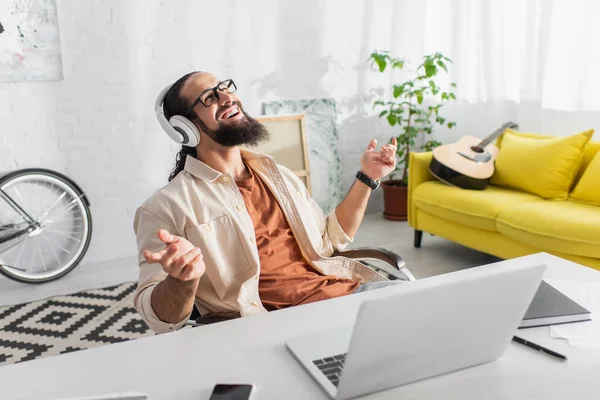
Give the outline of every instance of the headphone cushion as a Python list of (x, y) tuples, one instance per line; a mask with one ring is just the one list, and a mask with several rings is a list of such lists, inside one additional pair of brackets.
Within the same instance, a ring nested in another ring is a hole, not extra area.
[(197, 146), (200, 141), (200, 134), (197, 128), (194, 123), (185, 117), (178, 115), (173, 115), (169, 120), (170, 125), (184, 136), (182, 144), (186, 146), (193, 147)]

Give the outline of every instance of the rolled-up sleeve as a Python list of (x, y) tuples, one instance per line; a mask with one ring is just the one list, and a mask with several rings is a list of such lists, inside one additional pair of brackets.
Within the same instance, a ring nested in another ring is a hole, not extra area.
[(306, 194), (314, 211), (323, 221), (325, 228), (323, 232), (323, 240), (329, 243), (333, 249), (340, 251), (344, 250), (349, 244), (353, 242), (353, 239), (348, 236), (339, 223), (335, 210), (333, 210), (326, 216), (319, 205), (316, 202), (307, 192)]
[(189, 316), (177, 323), (170, 323), (160, 320), (153, 309), (151, 300), (153, 291), (157, 284), (164, 280), (167, 276), (160, 264), (149, 264), (143, 255), (144, 250), (149, 250), (153, 252), (157, 252), (165, 248), (164, 243), (158, 238), (157, 233), (159, 229), (164, 229), (174, 234), (178, 234), (169, 223), (147, 209), (140, 207), (136, 212), (134, 219), (134, 230), (136, 237), (138, 249), (139, 278), (137, 288), (134, 294), (134, 306), (148, 327), (157, 333), (164, 333), (179, 329), (184, 325)]
[(331, 242), (333, 247), (339, 251), (344, 250), (349, 244), (353, 242), (353, 238), (350, 238), (343, 229), (338, 221), (336, 213), (334, 209), (327, 218), (327, 233)]

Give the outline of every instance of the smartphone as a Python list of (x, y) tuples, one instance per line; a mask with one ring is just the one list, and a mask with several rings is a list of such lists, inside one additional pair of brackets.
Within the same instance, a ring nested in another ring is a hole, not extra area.
[(209, 400), (249, 400), (252, 393), (253, 386), (249, 384), (217, 384), (214, 388), (212, 393)]

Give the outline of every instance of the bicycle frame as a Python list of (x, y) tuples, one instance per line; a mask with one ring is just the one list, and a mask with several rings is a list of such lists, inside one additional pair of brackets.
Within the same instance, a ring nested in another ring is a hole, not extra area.
[[(38, 222), (33, 219), (27, 212), (20, 207), (18, 203), (13, 200), (7, 193), (0, 188), (0, 196), (19, 214), (24, 218), (28, 225), (26, 228), (16, 232), (4, 237), (0, 237), (0, 244), (7, 242), (15, 238), (27, 233), (31, 232), (33, 227), (37, 228), (39, 226)], [(0, 226), (0, 231), (7, 229), (10, 227), (14, 227), (14, 224), (10, 224), (8, 225)]]

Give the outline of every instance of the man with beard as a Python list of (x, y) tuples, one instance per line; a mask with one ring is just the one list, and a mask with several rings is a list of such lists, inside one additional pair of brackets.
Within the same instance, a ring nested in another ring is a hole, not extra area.
[(370, 193), (395, 166), (396, 140), (376, 151), (376, 139), (371, 140), (362, 156), (356, 180), (344, 200), (327, 217), (310, 196), (301, 180), (285, 167), (276, 164), (272, 157), (241, 149), (242, 145), (253, 146), (269, 138), (266, 128), (245, 113), (232, 80), (221, 81), (209, 73), (194, 72), (184, 76), (160, 94), (157, 100), (157, 116), (164, 130), (176, 141), (184, 144), (166, 186), (159, 190), (135, 211), (134, 226), (138, 244), (140, 272), (133, 304), (150, 328), (159, 333), (178, 329), (187, 321), (195, 305), (203, 316), (239, 317), (346, 295), (395, 283), (355, 261), (341, 257), (330, 257), (335, 250), (342, 250), (351, 242), (362, 220)]

